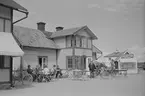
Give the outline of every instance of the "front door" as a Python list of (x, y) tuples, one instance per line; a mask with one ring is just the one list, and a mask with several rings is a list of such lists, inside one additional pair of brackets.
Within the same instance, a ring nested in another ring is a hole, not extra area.
[(45, 65), (48, 65), (48, 57), (46, 56), (39, 56), (38, 58), (38, 62), (42, 69), (43, 69)]

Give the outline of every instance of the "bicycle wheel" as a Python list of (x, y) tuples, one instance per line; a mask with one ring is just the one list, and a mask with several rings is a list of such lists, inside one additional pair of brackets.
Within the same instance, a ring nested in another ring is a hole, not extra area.
[(101, 73), (100, 76), (102, 79), (109, 79), (110, 74), (108, 73), (110, 72), (105, 71)]
[(33, 82), (33, 78), (31, 74), (27, 74), (27, 75), (23, 77), (23, 84), (31, 84)]

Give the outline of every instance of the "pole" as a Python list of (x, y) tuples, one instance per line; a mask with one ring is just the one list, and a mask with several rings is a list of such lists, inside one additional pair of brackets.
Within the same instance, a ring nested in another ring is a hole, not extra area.
[(20, 71), (22, 84), (24, 84), (23, 81), (23, 57), (21, 55), (21, 59), (20, 57), (21, 60), (20, 65)]

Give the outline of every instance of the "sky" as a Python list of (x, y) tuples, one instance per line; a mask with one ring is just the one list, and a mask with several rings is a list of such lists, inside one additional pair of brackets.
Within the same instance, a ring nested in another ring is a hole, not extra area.
[[(87, 25), (95, 34), (98, 38), (98, 40), (93, 41), (94, 45), (99, 48), (102, 52), (106, 53), (110, 53), (115, 51), (117, 49), (121, 51), (123, 51), (127, 49), (128, 48), (136, 48), (136, 46), (141, 48), (145, 47), (145, 34), (144, 25), (145, 27), (144, 20), (145, 16), (144, 15), (144, 10), (145, 12), (144, 6), (145, 0), (28, 0), (14, 0), (26, 8), (29, 12), (29, 17), (26, 19), (16, 24), (17, 25), (32, 28), (37, 28), (37, 24), (35, 23), (42, 21), (46, 23), (46, 30), (49, 31), (55, 31), (55, 27), (59, 26), (63, 26), (66, 29), (74, 27), (82, 26)], [(14, 15), (14, 20), (16, 20), (22, 17), (24, 15), (21, 13), (15, 12)]]

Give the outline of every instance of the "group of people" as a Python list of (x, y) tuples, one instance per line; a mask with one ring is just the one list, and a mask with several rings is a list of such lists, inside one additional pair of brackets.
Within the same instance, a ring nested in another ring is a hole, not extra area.
[(44, 65), (44, 67), (42, 70), (41, 66), (37, 65), (34, 71), (33, 69), (32, 69), (30, 65), (28, 65), (27, 72), (32, 75), (33, 79), (33, 81), (37, 81), (36, 80), (38, 77), (38, 75), (42, 74), (47, 76), (50, 75), (54, 77), (54, 78), (58, 78), (58, 77), (62, 76), (61, 70), (58, 65), (53, 65), (53, 68), (51, 69), (49, 69), (47, 65)]
[[(89, 67), (90, 74), (90, 78), (94, 78), (95, 76), (95, 75), (96, 70), (99, 74), (101, 68), (108, 68), (105, 64), (101, 63), (97, 64), (93, 64), (95, 63), (92, 61), (90, 62), (88, 67)], [(111, 71), (112, 70), (119, 68), (118, 67), (118, 62), (112, 59), (110, 59), (110, 62), (111, 66), (109, 67)]]

